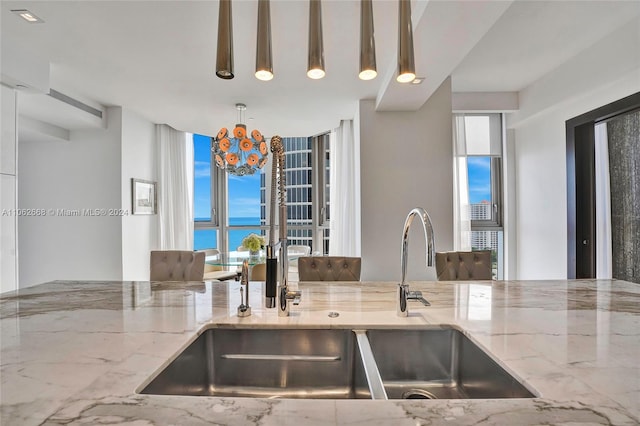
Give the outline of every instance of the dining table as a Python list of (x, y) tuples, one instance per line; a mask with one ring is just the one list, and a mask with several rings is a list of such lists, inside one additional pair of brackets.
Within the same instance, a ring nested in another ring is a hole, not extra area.
[[(213, 255), (206, 256), (205, 263), (209, 265), (216, 266), (230, 267), (231, 266), (242, 266), (244, 260), (248, 260), (249, 267), (261, 263), (266, 263), (267, 257), (266, 250), (260, 250), (255, 253), (249, 251), (233, 250), (235, 251), (223, 252)], [(289, 262), (290, 262), (304, 255), (300, 252), (289, 252), (287, 258)]]

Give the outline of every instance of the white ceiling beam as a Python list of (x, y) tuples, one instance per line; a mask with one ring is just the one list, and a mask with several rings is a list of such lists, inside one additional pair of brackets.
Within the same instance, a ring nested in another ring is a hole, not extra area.
[(66, 142), (70, 141), (70, 130), (35, 119), (26, 116), (20, 115), (18, 120), (19, 126), (18, 138), (19, 143), (40, 142)]
[(421, 0), (416, 0), (413, 5), (412, 18), (414, 33), (414, 45), (416, 69), (416, 76), (426, 78), (420, 85), (397, 83), (395, 79), (397, 64), (396, 56), (385, 68), (384, 79), (376, 100), (376, 111), (414, 111), (420, 108), (487, 32), (509, 7), (513, 1), (464, 1), (448, 2)]
[[(105, 110), (101, 108), (102, 117), (99, 117), (80, 108), (76, 105), (45, 94), (35, 94), (27, 92), (19, 92), (19, 112), (22, 116), (27, 117), (57, 126), (69, 130), (106, 128), (107, 119)], [(78, 105), (83, 105), (79, 101)]]
[(453, 112), (512, 112), (517, 111), (519, 107), (518, 92), (463, 92), (455, 93), (452, 93), (452, 108)]

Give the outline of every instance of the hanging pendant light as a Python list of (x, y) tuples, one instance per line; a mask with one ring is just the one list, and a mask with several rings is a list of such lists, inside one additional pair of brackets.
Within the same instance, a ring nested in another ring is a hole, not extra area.
[(256, 62), (256, 67), (255, 76), (260, 80), (267, 81), (273, 78), (272, 52), (271, 47), (271, 33), (270, 10), (270, 0), (259, 0), (258, 7), (257, 37)]
[(257, 129), (252, 131), (250, 135), (247, 132), (246, 125), (243, 124), (242, 115), (246, 109), (246, 105), (240, 103), (235, 105), (238, 112), (238, 122), (230, 135), (227, 128), (224, 127), (220, 129), (216, 137), (212, 138), (212, 150), (217, 166), (225, 170), (231, 174), (241, 176), (253, 174), (264, 166), (268, 159), (268, 151), (266, 142), (263, 135)]
[(309, 26), (308, 45), (308, 64), (307, 77), (314, 79), (319, 79), (325, 77), (324, 61), (323, 44), (322, 25), (321, 4), (320, 0), (310, 0)]
[(407, 83), (415, 80), (415, 68), (413, 42), (413, 35), (411, 17), (411, 9), (410, 0), (399, 0), (398, 57), (398, 72), (397, 81), (401, 83)]
[(231, 0), (219, 0), (218, 32), (217, 47), (216, 74), (219, 78), (226, 79), (234, 79), (233, 60), (233, 40), (232, 17), (232, 9)]
[(360, 69), (359, 78), (363, 80), (371, 80), (377, 76), (374, 30), (372, 0), (361, 0), (360, 31)]

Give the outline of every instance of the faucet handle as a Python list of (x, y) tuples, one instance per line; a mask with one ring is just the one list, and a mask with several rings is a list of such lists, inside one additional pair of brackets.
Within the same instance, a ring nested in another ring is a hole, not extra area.
[(293, 305), (299, 305), (299, 304), (301, 300), (301, 291), (288, 291), (286, 295), (287, 300), (292, 300)]
[(278, 316), (289, 316), (289, 312), (290, 300), (293, 305), (299, 305), (301, 297), (301, 291), (292, 291), (288, 290), (287, 286), (280, 286), (279, 293), (279, 301)]
[(249, 260), (245, 259), (242, 264), (241, 273), (241, 285), (248, 285), (248, 281), (249, 269), (248, 261)]
[(425, 306), (430, 306), (431, 304), (422, 296), (422, 292), (420, 291), (408, 291), (407, 298), (409, 300), (415, 300), (419, 301)]

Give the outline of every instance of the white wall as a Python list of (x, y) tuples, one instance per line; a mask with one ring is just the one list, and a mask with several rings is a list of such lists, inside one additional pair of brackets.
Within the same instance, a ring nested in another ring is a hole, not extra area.
[[(361, 280), (400, 281), (400, 255), (402, 232), (405, 219), (410, 210), (415, 207), (424, 207), (433, 221), (437, 251), (451, 250), (453, 245), (452, 120), (451, 83), (448, 78), (420, 109), (414, 112), (375, 112), (373, 100), (364, 100), (360, 102), (355, 124), (359, 129), (361, 157), (362, 267)], [(408, 280), (435, 279), (435, 268), (425, 269), (425, 244), (421, 225), (414, 220), (409, 238)]]
[(104, 129), (71, 131), (71, 141), (58, 143), (33, 141), (19, 143), (18, 181), (19, 185), (19, 207), (23, 209), (47, 209), (47, 216), (21, 217), (18, 222), (18, 236), (21, 253), (19, 267), (21, 288), (53, 280), (77, 279), (122, 280), (122, 221), (120, 216), (64, 216), (56, 210), (117, 209), (122, 207), (121, 139), (122, 127), (122, 110), (118, 107), (112, 107), (108, 109), (108, 128)]
[(542, 121), (517, 129), (515, 158), (517, 163), (516, 177), (517, 205), (517, 274), (518, 279), (566, 279), (567, 238), (566, 215), (567, 208), (566, 197), (566, 179), (564, 118), (556, 116), (547, 118)]
[(16, 162), (17, 124), (17, 97), (14, 89), (0, 84), (1, 117), (0, 122), (0, 247), (0, 293), (16, 290), (18, 275), (17, 258), (18, 254), (17, 247), (17, 218), (15, 214), (17, 205), (16, 201)]
[(129, 213), (122, 217), (122, 272), (124, 280), (149, 280), (149, 254), (152, 249), (157, 249), (158, 215), (131, 215), (132, 204), (131, 197), (131, 178), (135, 178), (153, 181), (157, 181), (156, 142), (155, 137), (155, 125), (136, 114), (125, 109), (122, 115), (122, 180), (121, 184), (122, 208)]
[(520, 94), (520, 111), (509, 115), (508, 127), (514, 129), (517, 200), (517, 279), (563, 279), (567, 277), (567, 213), (566, 190), (566, 136), (565, 121), (639, 91), (640, 83), (640, 21), (635, 19), (629, 23), (525, 89)]
[(503, 276), (505, 280), (517, 279), (517, 249), (518, 245), (517, 230), (517, 218), (518, 220), (517, 203), (516, 168), (515, 153), (516, 149), (515, 144), (515, 130), (509, 130), (503, 133), (503, 222), (503, 244), (504, 249), (503, 258)]

